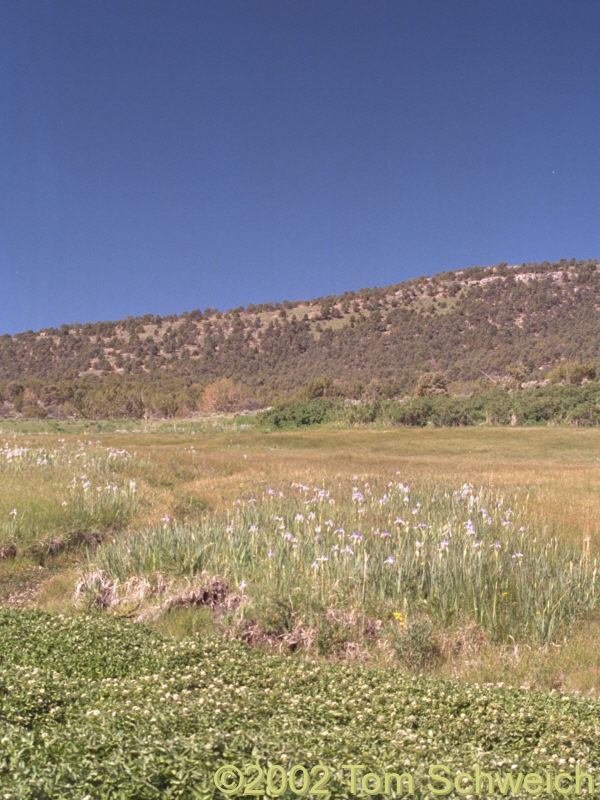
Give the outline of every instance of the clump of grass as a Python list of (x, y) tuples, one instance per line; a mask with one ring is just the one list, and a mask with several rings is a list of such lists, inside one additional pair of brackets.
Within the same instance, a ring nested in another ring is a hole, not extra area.
[(194, 607), (174, 607), (151, 623), (151, 627), (162, 635), (177, 639), (200, 636), (209, 636), (214, 634), (215, 628), (210, 609)]
[(77, 546), (83, 542), (99, 542), (108, 531), (123, 527), (130, 522), (138, 507), (137, 491), (134, 481), (125, 479), (121, 474), (134, 457), (127, 450), (105, 447), (92, 441), (67, 444), (64, 440), (59, 440), (54, 447), (38, 447), (6, 441), (0, 444), (0, 472), (3, 488), (0, 504), (0, 557), (13, 558), (18, 555), (32, 556), (39, 560)]
[[(425, 615), (444, 630), (460, 621), (471, 621), (483, 627), (493, 641), (507, 641), (510, 636), (536, 642), (550, 642), (566, 627), (596, 611), (600, 594), (600, 579), (597, 560), (591, 553), (589, 540), (576, 545), (545, 537), (529, 527), (527, 503), (466, 484), (455, 490), (413, 490), (396, 478), (384, 484), (366, 481), (326, 488), (295, 482), (285, 491), (270, 489), (260, 498), (239, 499), (226, 513), (210, 514), (194, 524), (174, 523), (166, 517), (161, 525), (148, 527), (104, 545), (90, 561), (90, 566), (122, 581), (134, 575), (193, 575), (205, 570), (243, 588), (256, 608), (295, 597), (294, 616), (312, 625), (320, 615), (314, 608), (361, 609), (372, 616), (386, 618), (400, 606), (411, 621)], [(288, 612), (285, 620), (278, 623), (282, 632), (294, 624)]]
[(429, 617), (425, 615), (421, 615), (407, 622), (400, 614), (397, 618), (398, 624), (392, 635), (392, 645), (399, 661), (411, 669), (419, 671), (436, 666), (442, 660), (442, 648), (439, 633)]

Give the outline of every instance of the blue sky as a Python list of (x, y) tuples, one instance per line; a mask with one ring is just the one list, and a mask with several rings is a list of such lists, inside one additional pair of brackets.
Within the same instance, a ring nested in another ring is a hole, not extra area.
[(250, 303), (311, 298), (468, 266), (600, 256), (600, 74), (597, 43), (600, 3), (593, 0), (144, 0), (4, 0), (0, 30), (0, 170), (3, 197), (0, 218), (1, 333), (150, 313), (165, 315), (208, 306), (224, 309)]

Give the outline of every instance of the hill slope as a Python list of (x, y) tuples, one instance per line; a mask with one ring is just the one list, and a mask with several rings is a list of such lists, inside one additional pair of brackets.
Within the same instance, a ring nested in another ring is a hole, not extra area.
[(371, 380), (391, 386), (393, 394), (411, 391), (422, 372), (443, 371), (449, 381), (474, 381), (484, 376), (501, 376), (516, 370), (521, 380), (542, 378), (551, 366), (563, 360), (581, 360), (596, 363), (600, 349), (600, 269), (597, 261), (560, 261), (516, 266), (474, 267), (384, 287), (305, 301), (272, 303), (220, 312), (210, 308), (163, 318), (150, 315), (113, 322), (64, 325), (60, 328), (0, 337), (0, 381), (37, 380), (47, 382), (95, 376), (144, 376), (202, 387), (220, 377), (232, 378), (267, 392), (293, 391), (315, 377), (325, 377), (343, 382), (348, 396), (358, 395)]

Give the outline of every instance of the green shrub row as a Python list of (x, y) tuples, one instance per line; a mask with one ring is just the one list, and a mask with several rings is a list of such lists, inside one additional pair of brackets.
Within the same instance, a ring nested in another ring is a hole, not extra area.
[(445, 395), (433, 395), (398, 401), (377, 400), (369, 403), (350, 404), (338, 399), (320, 398), (298, 403), (279, 404), (260, 415), (260, 421), (265, 427), (291, 428), (328, 423), (357, 425), (375, 423), (392, 425), (421, 427), (425, 426), (446, 427), (489, 424), (512, 425), (564, 424), (580, 426), (600, 425), (600, 382), (591, 382), (581, 386), (549, 386), (537, 389), (510, 392), (502, 389), (489, 390), (466, 397), (453, 397)]

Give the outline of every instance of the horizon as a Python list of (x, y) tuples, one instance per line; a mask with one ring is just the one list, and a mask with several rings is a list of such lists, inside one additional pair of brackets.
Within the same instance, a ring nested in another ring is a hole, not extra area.
[(9, 6), (0, 40), (0, 85), (6, 101), (0, 159), (5, 191), (0, 227), (0, 270), (3, 280), (0, 335), (141, 316), (168, 316), (206, 307), (222, 310), (341, 294), (474, 266), (595, 259), (600, 250), (599, 146), (595, 132), (600, 125), (595, 40), (600, 5), (590, 0), (481, 4), (474, 0), (406, 2), (233, 0), (227, 3), (155, 0), (105, 3), (34, 0)]
[[(211, 306), (184, 309), (172, 314), (159, 314), (149, 311), (117, 319), (75, 320), (63, 322), (58, 325), (39, 329), (32, 331), (36, 333), (45, 330), (58, 329), (64, 324), (70, 327), (88, 324), (117, 323), (133, 316), (137, 318), (149, 315), (163, 319), (173, 316), (180, 317), (198, 310), (204, 312), (209, 309), (223, 314), (227, 314), (241, 307), (245, 312), (250, 305), (272, 304), (277, 307), (287, 302), (300, 305), (304, 303), (311, 303), (328, 295), (320, 295), (316, 297), (307, 297), (299, 299), (283, 298), (284, 299), (259, 300), (239, 306), (233, 306), (226, 308), (218, 308)], [(365, 286), (355, 289), (346, 289), (348, 293), (357, 294), (364, 290), (377, 290), (399, 285), (414, 280), (424, 278), (429, 280), (446, 271), (442, 270), (429, 275), (416, 275), (394, 284)], [(503, 263), (509, 268), (513, 269), (544, 262), (521, 262), (520, 264), (503, 262), (497, 264), (481, 265), (472, 265), (454, 269), (449, 272), (460, 272), (471, 269), (491, 269)], [(556, 263), (563, 261), (569, 262), (574, 260), (578, 262), (593, 261), (600, 263), (599, 258), (581, 259), (570, 258), (572, 259), (559, 259)], [(30, 333), (33, 329), (27, 329), (7, 335), (16, 336), (21, 334)], [(0, 336), (8, 334), (6, 332), (0, 332)], [(340, 297), (345, 293), (333, 294)]]

